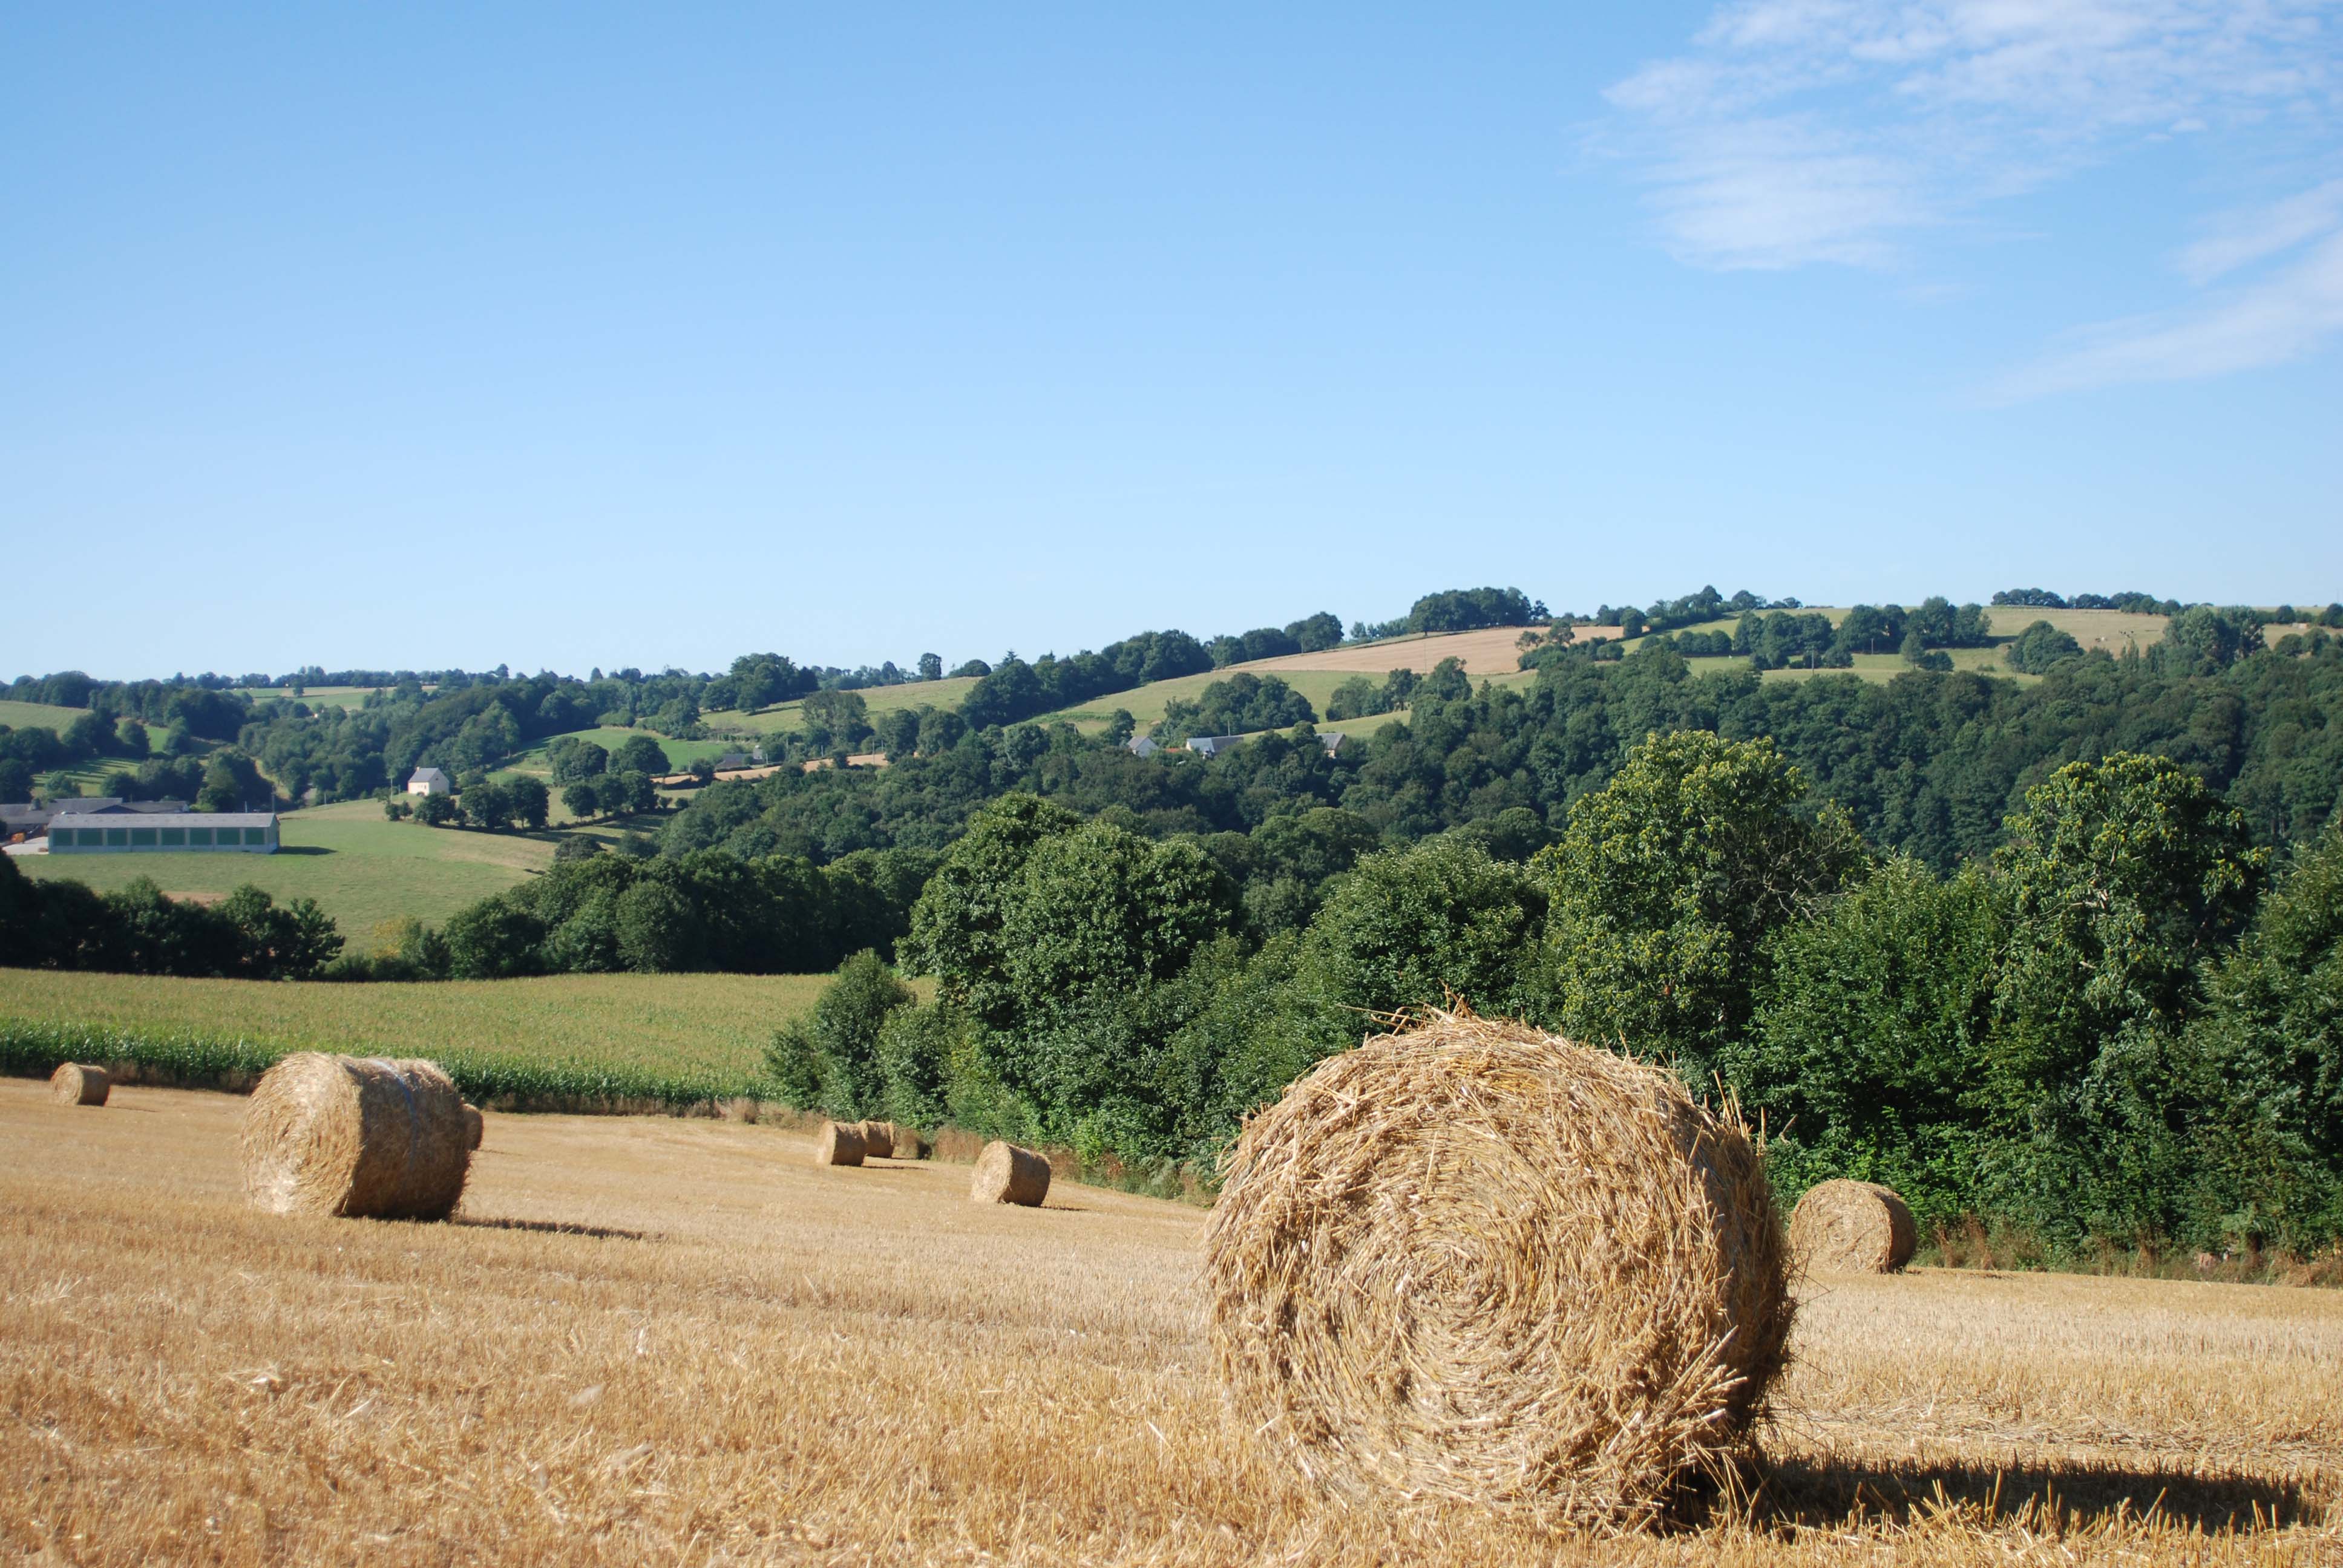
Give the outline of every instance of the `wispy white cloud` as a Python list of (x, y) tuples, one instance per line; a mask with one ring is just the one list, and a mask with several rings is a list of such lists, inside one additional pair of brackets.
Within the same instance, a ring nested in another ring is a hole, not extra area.
[(2206, 284), (2239, 267), (2283, 252), (2323, 234), (2343, 227), (2343, 179), (2336, 179), (2269, 207), (2225, 215), (2214, 224), (2214, 231), (2183, 251), (2179, 269), (2192, 283)]
[[(2102, 324), (2075, 332), (2036, 361), (2002, 378), (1988, 391), (1991, 402), (2007, 403), (2128, 383), (2190, 379), (2277, 365), (2306, 357), (2343, 330), (2343, 214), (2334, 214), (2326, 235), (2302, 257), (2259, 280), (2231, 290), (2191, 310)], [(2257, 237), (2268, 244), (2281, 230), (2273, 224)], [(2238, 251), (2239, 259), (2257, 258), (2268, 250)], [(2224, 266), (2237, 264), (2217, 249), (2212, 255)]]
[(2273, 115), (2330, 112), (2343, 88), (2334, 37), (2343, 9), (2329, 0), (1739, 0), (1717, 11), (1684, 54), (1648, 65), (1610, 88), (1612, 138), (1639, 162), (1651, 185), (1654, 207), (1672, 250), (1689, 264), (1719, 268), (1891, 265), (1917, 234), (1966, 217), (1985, 202), (2041, 186), (2130, 142)]

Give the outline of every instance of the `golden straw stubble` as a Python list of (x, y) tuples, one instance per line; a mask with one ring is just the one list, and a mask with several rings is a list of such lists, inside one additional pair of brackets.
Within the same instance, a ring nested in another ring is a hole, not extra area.
[(286, 1057), (263, 1075), (246, 1111), (239, 1146), (247, 1193), (255, 1206), (276, 1213), (431, 1220), (444, 1219), (459, 1202), (468, 1171), (468, 1133), (460, 1095), (444, 1071), (428, 1060), (370, 1059), (305, 1051)]
[(1908, 1206), (1896, 1191), (1881, 1184), (1841, 1179), (1823, 1181), (1808, 1191), (1794, 1209), (1788, 1231), (1792, 1248), (1800, 1266), (1809, 1272), (1885, 1273), (1901, 1270), (1910, 1260), (1916, 1247), (1916, 1225)]
[(1737, 1119), (1703, 1110), (1672, 1074), (1512, 1023), (1438, 1013), (1424, 1025), (1326, 1060), (1243, 1127), (1206, 1231), (1205, 1277), (1214, 1352), (1236, 1414), (1324, 1488), (1349, 1496), (1438, 1497), (1558, 1524), (1633, 1526), (1654, 1516), (1690, 1472), (1720, 1473), (1741, 1446), (1783, 1362), (1792, 1320), (1784, 1237), (1759, 1157)]
[(102, 1106), (106, 1103), (110, 1091), (110, 1076), (104, 1068), (89, 1064), (65, 1063), (55, 1069), (50, 1079), (52, 1097), (63, 1104), (78, 1106)]
[(971, 1181), (970, 1200), (975, 1202), (1038, 1206), (1046, 1199), (1052, 1173), (1047, 1159), (1036, 1151), (997, 1140), (986, 1144), (976, 1162)]
[(860, 1166), (868, 1151), (859, 1124), (825, 1121), (815, 1138), (813, 1161), (820, 1165)]

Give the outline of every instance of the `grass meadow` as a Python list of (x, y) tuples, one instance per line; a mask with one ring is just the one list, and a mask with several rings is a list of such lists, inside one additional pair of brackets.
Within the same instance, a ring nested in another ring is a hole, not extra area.
[(78, 1564), (820, 1563), (1187, 1564), (1473, 1563), (1804, 1568), (1804, 1564), (2335, 1564), (2343, 1553), (2343, 1292), (1966, 1271), (1805, 1282), (1791, 1371), (1735, 1497), (1690, 1503), (1673, 1527), (1620, 1539), (1534, 1534), (1472, 1508), (1332, 1501), (1294, 1477), (1226, 1412), (1202, 1334), (1196, 1208), (1059, 1182), (1040, 1210), (970, 1205), (967, 1167), (881, 1161), (852, 1170), (811, 1165), (809, 1137), (772, 1126), (706, 1120), (492, 1115), (457, 1220), (435, 1225), (274, 1218), (244, 1206), (234, 1149), (243, 1102), (228, 1095), (126, 1086), (101, 1111), (55, 1106), (37, 1082), (0, 1080), (0, 1541), (28, 1562)]
[(0, 699), (0, 724), (12, 729), (45, 728), (60, 731), (82, 715), (83, 709), (52, 705)]
[[(170, 852), (18, 857), (17, 867), (36, 878), (78, 879), (102, 891), (119, 889), (140, 876), (151, 877), (166, 893), (223, 894), (248, 881), (283, 900), (300, 896), (313, 897), (336, 922), (355, 950), (374, 947), (385, 924), (410, 916), (436, 924), (471, 902), (502, 890), (551, 864), (556, 836), (477, 832), (387, 821), (378, 800), (341, 802), (287, 814), (281, 819), (281, 849), (275, 855), (205, 855)], [(0, 991), (13, 982), (0, 978)]]

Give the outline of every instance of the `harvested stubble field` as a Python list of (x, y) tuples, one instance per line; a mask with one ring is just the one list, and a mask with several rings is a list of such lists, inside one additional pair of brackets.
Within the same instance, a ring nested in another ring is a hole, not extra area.
[(1352, 1512), (1319, 1501), (1262, 1459), (1224, 1414), (1202, 1337), (1194, 1209), (1061, 1183), (1038, 1211), (969, 1205), (966, 1167), (904, 1164), (815, 1169), (805, 1135), (726, 1121), (495, 1117), (455, 1224), (279, 1220), (243, 1207), (232, 1148), (244, 1101), (221, 1094), (127, 1088), (103, 1111), (54, 1106), (38, 1083), (0, 1081), (0, 1543), (34, 1561), (78, 1563), (1360, 1563), (2338, 1562), (2343, 1549), (2332, 1510), (2343, 1480), (2343, 1294), (2281, 1289), (1934, 1272), (1808, 1285), (1791, 1376), (1753, 1504), (1627, 1541), (1525, 1536), (1469, 1513)]

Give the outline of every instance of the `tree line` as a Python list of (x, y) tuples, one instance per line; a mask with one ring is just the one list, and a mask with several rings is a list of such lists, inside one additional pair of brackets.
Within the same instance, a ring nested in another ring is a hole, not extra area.
[(1947, 875), (1870, 845), (1769, 741), (1681, 731), (1649, 737), (1549, 835), (1453, 829), (1401, 849), (1341, 846), (1320, 902), (1300, 926), (1266, 923), (1206, 844), (1160, 840), (1021, 794), (987, 806), (938, 867), (910, 913), (905, 963), (939, 978), (938, 1000), (921, 1006), (875, 952), (851, 959), (809, 1019), (777, 1032), (769, 1058), (776, 1083), (804, 1107), (1070, 1144), (1086, 1156), (1208, 1166), (1242, 1118), (1313, 1063), (1408, 1011), (1458, 1000), (1672, 1064), (1694, 1086), (1730, 1092), (1765, 1123), (1785, 1191), (1838, 1175), (1891, 1182), (1929, 1226), (1976, 1216), (2068, 1254), (2097, 1246), (2310, 1250), (2343, 1233), (2343, 823), (2283, 858), (2254, 843), (2242, 813), (2172, 760), (2122, 752), (2063, 766), (2026, 790), (1997, 850)]

